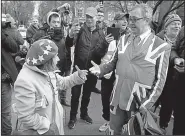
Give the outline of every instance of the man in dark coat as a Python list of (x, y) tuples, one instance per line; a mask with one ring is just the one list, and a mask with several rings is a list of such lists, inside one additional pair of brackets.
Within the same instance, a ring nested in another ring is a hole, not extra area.
[(28, 29), (27, 30), (26, 35), (26, 39), (29, 44), (32, 44), (33, 42), (33, 36), (39, 29), (39, 22), (37, 18), (35, 16), (32, 20), (32, 22)]
[[(86, 21), (82, 27), (80, 29), (79, 25), (78, 27), (73, 24), (71, 31), (67, 37), (66, 40), (66, 46), (73, 46), (73, 39), (75, 34), (73, 33), (78, 33), (77, 35), (75, 48), (74, 65), (79, 65), (77, 66), (81, 69), (85, 69), (87, 70), (92, 66), (91, 61), (92, 60), (99, 64), (101, 63), (101, 59), (105, 54), (106, 51), (108, 47), (109, 42), (113, 40), (113, 37), (110, 37), (110, 35), (106, 36), (106, 37), (101, 29), (96, 28), (97, 14), (97, 10), (93, 7), (88, 7), (86, 11)], [(80, 110), (81, 112), (80, 116), (82, 120), (86, 121), (88, 123), (92, 124), (92, 120), (89, 116), (87, 107), (88, 107), (90, 101), (90, 97), (92, 89), (96, 83), (97, 77), (89, 73), (89, 74), (85, 83), (83, 86), (83, 93)], [(71, 129), (75, 127), (75, 124), (77, 120), (76, 117), (78, 109), (80, 95), (81, 93), (81, 89), (82, 85), (78, 85), (72, 88), (71, 106), (70, 117), (70, 120), (67, 126)], [(76, 72), (76, 69), (72, 70)]]
[[(12, 130), (11, 121), (11, 105), (12, 89), (11, 87), (16, 79), (18, 74), (18, 72), (16, 68), (15, 63), (11, 54), (11, 53), (15, 53), (19, 51), (19, 46), (13, 38), (8, 34), (7, 33), (7, 24), (5, 23), (6, 19), (6, 17), (3, 18), (5, 19), (2, 19), (2, 23), (1, 40), (1, 120), (1, 134), (4, 135), (11, 135)], [(4, 13), (2, 16), (5, 16)]]
[(185, 128), (184, 130), (185, 122), (185, 87), (184, 83), (185, 79), (185, 43), (184, 30), (184, 26), (183, 26), (177, 37), (176, 43), (172, 47), (171, 55), (170, 57), (170, 61), (174, 67), (174, 77), (175, 75), (174, 84), (175, 89), (174, 94), (174, 115), (174, 122), (173, 135), (185, 135)]

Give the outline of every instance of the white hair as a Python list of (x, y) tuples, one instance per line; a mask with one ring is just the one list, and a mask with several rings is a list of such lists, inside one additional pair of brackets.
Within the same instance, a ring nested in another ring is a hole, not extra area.
[(153, 9), (147, 4), (142, 3), (140, 4), (135, 5), (132, 9), (133, 10), (137, 8), (141, 9), (141, 11), (143, 15), (143, 17), (149, 21), (150, 23), (152, 20), (152, 15)]

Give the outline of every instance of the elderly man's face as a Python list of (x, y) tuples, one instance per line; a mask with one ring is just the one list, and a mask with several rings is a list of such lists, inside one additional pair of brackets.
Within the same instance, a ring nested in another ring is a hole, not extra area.
[(172, 22), (167, 26), (166, 31), (167, 35), (170, 35), (177, 36), (181, 28), (181, 24), (182, 25), (180, 21), (174, 21)]
[(38, 25), (38, 19), (33, 19), (32, 22), (33, 25), (36, 26)]
[(58, 17), (51, 17), (51, 19), (50, 24), (49, 24), (51, 28), (57, 27), (61, 27), (61, 19)]
[(95, 27), (96, 25), (97, 17), (92, 17), (88, 15), (86, 15), (86, 23), (87, 27)]
[(115, 24), (116, 29), (117, 28), (121, 28), (119, 29), (125, 30), (127, 28), (128, 24), (126, 17), (125, 17), (121, 20), (117, 20)]
[(137, 9), (133, 9), (130, 13), (129, 22), (130, 27), (134, 34), (140, 34), (141, 31), (142, 33), (143, 28), (147, 26), (148, 26), (148, 25), (144, 19), (144, 17), (140, 8), (135, 8)]

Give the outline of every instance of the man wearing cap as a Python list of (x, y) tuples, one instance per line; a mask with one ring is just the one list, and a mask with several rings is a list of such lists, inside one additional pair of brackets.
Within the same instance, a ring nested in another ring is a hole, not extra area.
[(150, 26), (152, 15), (152, 9), (146, 4), (137, 4), (129, 13), (130, 26), (132, 33), (127, 35), (123, 35), (118, 42), (118, 46), (117, 50), (114, 54), (113, 59), (107, 63), (99, 66), (93, 62), (94, 67), (90, 68), (91, 73), (101, 77), (111, 71), (116, 69), (116, 78), (115, 85), (113, 89), (112, 98), (110, 104), (110, 121), (109, 134), (114, 135), (121, 135), (123, 126), (127, 123), (131, 116), (131, 112), (136, 110), (139, 105), (136, 102), (133, 94), (136, 93), (138, 97), (141, 102), (139, 109), (142, 114), (146, 109), (150, 109), (156, 101), (162, 92), (163, 88), (166, 78), (170, 52), (170, 48), (169, 44), (165, 42), (161, 39), (153, 34)]
[[(169, 121), (170, 121), (173, 109), (172, 110), (174, 101), (173, 100), (173, 96), (176, 94), (173, 94), (175, 88), (173, 88), (174, 86), (173, 75), (174, 77), (174, 69), (172, 63), (169, 63), (168, 74), (167, 72), (167, 77), (163, 91), (157, 102), (159, 104), (161, 104), (160, 114), (159, 112), (160, 119), (159, 124), (160, 126), (163, 130), (167, 128), (168, 126)], [(158, 36), (162, 39), (164, 40), (171, 45), (171, 48), (174, 45), (177, 38), (177, 36), (181, 28), (182, 22), (181, 18), (176, 14), (171, 14), (167, 16), (164, 22), (164, 29), (159, 33), (156, 35)], [(156, 108), (158, 106), (157, 104)]]
[[(73, 46), (73, 40), (74, 36), (77, 36), (76, 40), (74, 61), (74, 65), (78, 65), (80, 69), (84, 69), (88, 70), (92, 65), (90, 62), (92, 60), (99, 64), (101, 63), (101, 59), (105, 54), (106, 51), (108, 47), (109, 42), (113, 40), (113, 37), (110, 37), (110, 35), (106, 36), (106, 37), (101, 29), (96, 28), (97, 15), (97, 11), (95, 7), (90, 7), (86, 9), (86, 21), (82, 27), (78, 27), (74, 26), (77, 24), (73, 24), (71, 31), (67, 37), (66, 40), (66, 46)], [(89, 117), (88, 112), (88, 106), (90, 101), (90, 97), (92, 89), (96, 83), (97, 77), (89, 73), (87, 77), (87, 81), (84, 83), (81, 103), (80, 114), (81, 119), (87, 122), (88, 123), (92, 124), (93, 120)], [(71, 129), (75, 127), (75, 124), (77, 120), (76, 117), (78, 109), (80, 95), (81, 93), (81, 89), (82, 85), (78, 85), (72, 88), (71, 106), (70, 117), (70, 120), (67, 126)], [(72, 70), (76, 72), (76, 69)]]
[[(103, 76), (105, 77), (101, 78), (101, 96), (103, 108), (103, 113), (102, 117), (106, 120), (106, 124), (105, 122), (101, 127), (100, 125), (99, 131), (107, 131), (105, 130), (109, 127), (110, 115), (110, 97), (113, 89), (113, 85), (115, 80), (115, 72), (113, 71), (109, 73)], [(130, 33), (130, 31), (128, 27), (128, 24), (129, 14), (119, 13), (117, 13), (114, 18), (116, 28), (120, 28), (120, 34), (119, 38), (123, 35), (125, 34), (126, 35)], [(116, 46), (117, 41), (116, 40), (112, 40), (109, 45), (108, 50), (106, 53), (106, 54), (102, 59), (101, 64), (105, 64), (105, 63), (109, 62), (113, 55), (116, 50), (117, 44)]]
[(11, 54), (11, 53), (15, 53), (19, 51), (19, 46), (13, 37), (7, 33), (7, 24), (6, 15), (4, 14), (2, 14), (1, 40), (1, 134), (4, 135), (11, 135), (12, 130), (11, 117), (11, 106), (12, 90), (12, 86), (14, 83), (17, 77), (18, 73), (14, 60)]

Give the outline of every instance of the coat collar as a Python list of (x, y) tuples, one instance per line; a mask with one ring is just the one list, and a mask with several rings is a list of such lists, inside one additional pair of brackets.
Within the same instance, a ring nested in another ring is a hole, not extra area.
[[(49, 72), (50, 73), (49, 71), (48, 73), (46, 72), (45, 72), (41, 70), (35, 66), (30, 66), (26, 63), (24, 63), (23, 67), (27, 68), (33, 71), (43, 75), (45, 76), (49, 76), (48, 75)], [(56, 70), (52, 73), (57, 73), (61, 71), (58, 70)]]

